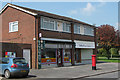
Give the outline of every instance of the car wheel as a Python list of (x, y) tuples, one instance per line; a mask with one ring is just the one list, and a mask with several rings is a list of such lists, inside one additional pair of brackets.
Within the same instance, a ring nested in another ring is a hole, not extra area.
[(10, 78), (10, 72), (11, 71), (7, 70), (5, 72), (5, 78), (8, 78), (6, 79)]

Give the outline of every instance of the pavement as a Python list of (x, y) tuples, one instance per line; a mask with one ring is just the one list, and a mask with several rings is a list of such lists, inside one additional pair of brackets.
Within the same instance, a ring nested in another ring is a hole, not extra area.
[[(28, 77), (26, 78), (21, 78), (21, 80), (29, 79), (33, 80), (36, 79), (40, 80), (38, 79), (50, 78), (48, 79), (52, 78), (56, 79), (54, 78), (61, 79), (59, 78), (63, 79), (61, 78), (68, 79), (79, 79), (87, 77), (89, 77), (97, 75), (105, 74), (115, 72), (120, 70), (120, 66), (117, 66), (120, 64), (116, 63), (100, 63), (98, 64), (97, 65), (97, 70), (92, 70), (92, 68), (91, 64), (86, 64), (84, 65), (82, 64), (78, 66), (61, 67), (54, 68), (40, 69), (31, 69), (31, 70)], [(14, 79), (10, 79), (12, 80), (16, 80), (16, 78), (12, 78)]]

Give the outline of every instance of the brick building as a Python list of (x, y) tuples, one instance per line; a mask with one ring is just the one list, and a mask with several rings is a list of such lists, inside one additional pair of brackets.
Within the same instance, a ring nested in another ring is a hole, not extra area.
[(28, 61), (31, 66), (31, 68), (39, 68), (41, 64), (41, 66), (56, 66), (73, 65), (81, 63), (90, 63), (91, 61), (91, 56), (93, 53), (96, 54), (96, 30), (95, 26), (89, 24), (70, 18), (53, 14), (41, 11), (35, 10), (20, 6), (7, 3), (1, 11), (0, 14), (0, 18), (2, 19), (2, 23), (1, 28), (2, 26), (2, 38), (0, 42), (1, 42), (4, 44), (2, 45), (9, 44), (9, 46), (16, 46), (13, 44), (16, 44), (20, 49), (11, 48), (7, 46), (5, 46), (4, 45), (2, 53), (4, 57), (6, 52), (14, 52), (16, 57), (25, 57)]

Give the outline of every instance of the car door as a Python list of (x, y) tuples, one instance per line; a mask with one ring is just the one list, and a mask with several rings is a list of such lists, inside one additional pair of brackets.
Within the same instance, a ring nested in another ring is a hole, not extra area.
[(2, 74), (2, 58), (0, 58), (0, 74)]
[(8, 69), (9, 65), (9, 58), (2, 58), (2, 74), (4, 74), (4, 70), (7, 69)]

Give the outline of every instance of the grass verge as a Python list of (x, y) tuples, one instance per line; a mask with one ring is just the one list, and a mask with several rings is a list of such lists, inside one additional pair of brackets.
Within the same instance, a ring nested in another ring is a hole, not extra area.
[(112, 60), (110, 57), (109, 61), (106, 57), (98, 57), (97, 60), (100, 61), (107, 62), (120, 63), (120, 59), (116, 58), (112, 58)]

